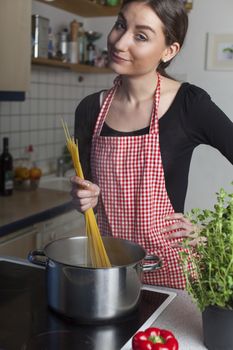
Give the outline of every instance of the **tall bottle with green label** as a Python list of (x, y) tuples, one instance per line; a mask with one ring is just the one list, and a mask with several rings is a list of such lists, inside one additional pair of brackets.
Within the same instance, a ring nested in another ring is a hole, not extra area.
[(9, 142), (8, 137), (4, 137), (3, 140), (3, 151), (0, 157), (0, 194), (4, 196), (7, 196), (12, 195), (13, 191), (13, 159), (10, 153), (9, 152)]

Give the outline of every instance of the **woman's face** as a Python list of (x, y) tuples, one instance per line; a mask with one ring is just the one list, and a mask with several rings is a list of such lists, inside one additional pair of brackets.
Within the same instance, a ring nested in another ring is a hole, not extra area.
[(133, 2), (123, 7), (114, 26), (108, 36), (108, 47), (110, 67), (118, 74), (127, 75), (142, 75), (152, 71), (155, 72), (156, 69), (161, 60), (166, 58), (166, 54), (169, 50), (165, 43), (165, 37), (163, 31), (163, 24), (157, 15), (149, 6), (144, 3), (139, 3)]

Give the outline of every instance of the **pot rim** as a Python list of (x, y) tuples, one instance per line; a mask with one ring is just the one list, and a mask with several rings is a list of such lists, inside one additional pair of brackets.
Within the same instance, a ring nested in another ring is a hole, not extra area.
[[(80, 265), (76, 265), (65, 263), (60, 262), (54, 259), (48, 257), (49, 261), (51, 261), (55, 263), (63, 266), (64, 267), (71, 267), (77, 269), (94, 270), (109, 270), (118, 269), (135, 266), (135, 265), (140, 263), (143, 259), (135, 262), (131, 264), (119, 265), (116, 266), (116, 265), (109, 267), (95, 267)], [(47, 255), (46, 256), (47, 258)]]
[(66, 237), (59, 238), (57, 239), (52, 241), (47, 244), (46, 245), (43, 250), (44, 251), (44, 255), (51, 261), (57, 264), (64, 266), (73, 267), (77, 269), (94, 270), (110, 270), (122, 268), (131, 267), (141, 263), (142, 266), (142, 262), (146, 256), (146, 251), (141, 245), (136, 242), (124, 239), (111, 236), (103, 236), (103, 239), (108, 238), (106, 239), (122, 241), (138, 247), (144, 252), (144, 257), (129, 264), (120, 265), (116, 265), (109, 267), (97, 267), (99, 268), (94, 267), (81, 265), (71, 264), (59, 261), (53, 258), (46, 254), (46, 249), (47, 249), (54, 244), (59, 241), (72, 240), (81, 239), (85, 238), (87, 241), (88, 237), (86, 236), (68, 236)]

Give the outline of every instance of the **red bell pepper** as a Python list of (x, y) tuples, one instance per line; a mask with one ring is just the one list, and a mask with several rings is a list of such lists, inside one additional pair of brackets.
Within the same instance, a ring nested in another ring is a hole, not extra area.
[(173, 333), (167, 330), (157, 328), (153, 327), (150, 327), (144, 331), (140, 331), (135, 334), (132, 340), (132, 344), (133, 350), (178, 350), (179, 348), (178, 342), (176, 338), (174, 337)]

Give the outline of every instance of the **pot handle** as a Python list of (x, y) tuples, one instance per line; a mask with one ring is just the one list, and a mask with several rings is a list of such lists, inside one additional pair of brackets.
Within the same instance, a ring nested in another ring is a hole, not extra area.
[(143, 264), (142, 268), (143, 272), (148, 272), (156, 270), (161, 268), (162, 266), (162, 262), (160, 258), (158, 256), (154, 255), (149, 255), (145, 256), (144, 260), (149, 261), (155, 261), (155, 263), (147, 264)]
[[(45, 254), (43, 250), (38, 250), (40, 249), (29, 252), (28, 256), (28, 260), (32, 263), (38, 265), (46, 267), (48, 260), (48, 259)], [(44, 257), (44, 259), (40, 259), (37, 257)]]

